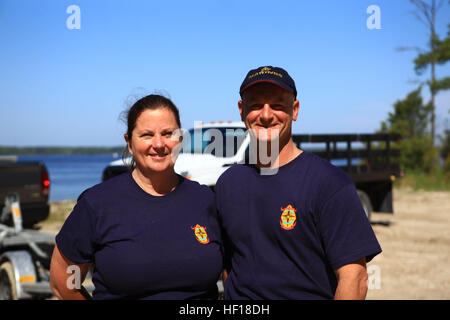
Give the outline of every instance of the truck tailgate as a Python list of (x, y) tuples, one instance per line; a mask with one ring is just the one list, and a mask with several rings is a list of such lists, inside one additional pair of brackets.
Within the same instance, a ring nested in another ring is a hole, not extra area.
[(19, 194), (21, 203), (47, 202), (48, 195), (42, 195), (42, 173), (47, 170), (43, 164), (36, 162), (21, 162), (19, 163), (2, 163), (0, 166), (0, 205), (3, 206), (4, 200), (7, 195), (13, 192)]

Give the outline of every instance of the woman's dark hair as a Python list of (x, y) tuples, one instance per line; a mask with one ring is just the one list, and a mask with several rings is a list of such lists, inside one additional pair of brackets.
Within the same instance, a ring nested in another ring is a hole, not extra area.
[[(128, 140), (131, 141), (133, 131), (136, 125), (137, 120), (143, 111), (148, 110), (154, 110), (162, 108), (166, 108), (170, 110), (174, 114), (178, 127), (181, 128), (181, 123), (178, 109), (175, 105), (170, 99), (160, 95), (154, 94), (150, 94), (140, 99), (133, 104), (129, 110), (125, 113), (124, 117), (126, 121), (127, 126), (127, 130)], [(122, 159), (124, 160), (130, 156), (128, 146), (126, 146), (122, 155)], [(134, 169), (136, 163), (134, 159), (132, 158), (131, 164), (128, 166), (130, 170)]]

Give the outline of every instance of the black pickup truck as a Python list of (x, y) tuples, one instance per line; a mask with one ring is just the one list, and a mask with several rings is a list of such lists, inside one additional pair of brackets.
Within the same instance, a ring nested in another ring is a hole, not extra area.
[(29, 227), (48, 218), (49, 212), (49, 205), (48, 203), (50, 183), (48, 172), (44, 164), (40, 162), (24, 162), (18, 161), (16, 156), (0, 156), (0, 223), (7, 224), (11, 224), (11, 215), (2, 214), (4, 207), (6, 197), (12, 194), (18, 195), (20, 200), (20, 205), (22, 216), (22, 223), (24, 227)]

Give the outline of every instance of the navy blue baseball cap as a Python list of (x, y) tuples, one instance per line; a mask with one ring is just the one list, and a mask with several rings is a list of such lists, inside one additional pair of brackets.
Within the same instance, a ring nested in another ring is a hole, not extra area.
[(263, 66), (249, 71), (240, 87), (240, 91), (239, 92), (242, 98), (242, 93), (248, 88), (253, 85), (262, 82), (266, 82), (271, 83), (277, 85), (286, 90), (294, 94), (295, 98), (297, 97), (297, 92), (294, 80), (290, 76), (285, 70), (279, 67)]

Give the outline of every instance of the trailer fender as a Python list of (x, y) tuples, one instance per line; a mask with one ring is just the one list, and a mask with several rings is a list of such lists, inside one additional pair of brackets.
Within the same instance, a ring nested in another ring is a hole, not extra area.
[(0, 257), (0, 264), (6, 261), (8, 261), (12, 264), (14, 272), (15, 281), (17, 292), (17, 299), (25, 299), (32, 297), (22, 289), (22, 284), (26, 283), (28, 284), (32, 283), (36, 283), (36, 273), (33, 261), (30, 253), (24, 250), (19, 250), (15, 251), (8, 251), (3, 253)]
[(370, 222), (371, 216), (371, 212), (372, 214), (373, 209), (370, 198), (369, 197), (366, 192), (365, 192), (361, 190), (357, 189), (357, 193), (360, 199), (362, 206), (367, 217)]

